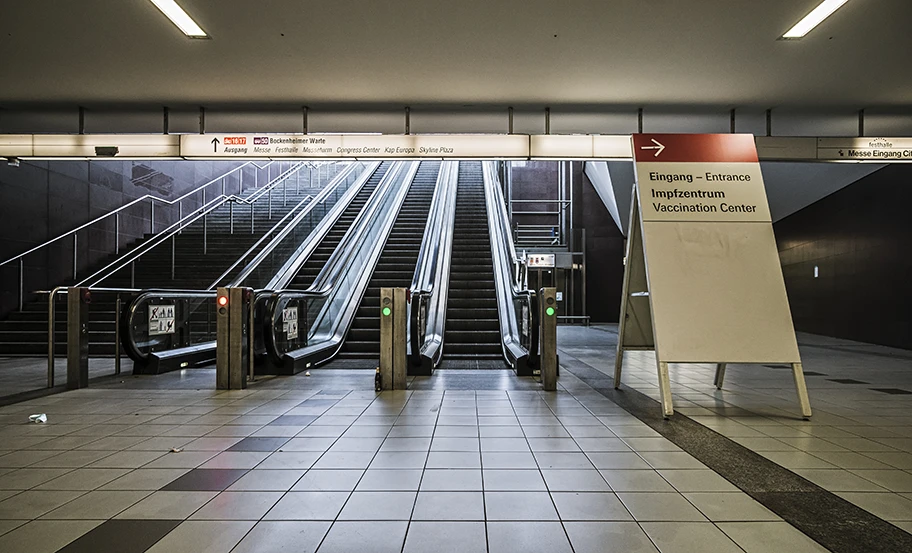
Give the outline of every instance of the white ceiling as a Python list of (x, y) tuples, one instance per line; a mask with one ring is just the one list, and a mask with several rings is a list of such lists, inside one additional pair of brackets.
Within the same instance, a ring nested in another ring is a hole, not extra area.
[(0, 106), (29, 104), (240, 105), (318, 105), (657, 106), (796, 107), (853, 109), (912, 106), (912, 72), (910, 68), (912, 4), (909, 0), (853, 0), (804, 40), (795, 43), (777, 38), (816, 4), (818, 0), (455, 0), (399, 0), (388, 2), (349, 0), (178, 0), (212, 36), (211, 40), (188, 40), (146, 0), (117, 1), (105, 0), (53, 1), (0, 0)]

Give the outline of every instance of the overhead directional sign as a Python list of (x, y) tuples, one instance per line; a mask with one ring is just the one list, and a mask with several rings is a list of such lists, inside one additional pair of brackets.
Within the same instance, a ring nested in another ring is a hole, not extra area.
[(637, 179), (641, 203), (643, 221), (771, 221), (770, 214), (753, 138), (748, 135), (707, 135), (634, 135)]
[(526, 159), (529, 155), (529, 135), (417, 135), (261, 134), (208, 134), (204, 135), (185, 135), (181, 137), (181, 153), (185, 158), (206, 157), (248, 158), (253, 157), (276, 158), (363, 158), (491, 158)]
[[(289, 159), (404, 159), (629, 160), (634, 156), (629, 135), (590, 135), (460, 134), (417, 135), (224, 133), (183, 135), (171, 134), (0, 134), (0, 157), (81, 159), (96, 158), (174, 159), (179, 158)], [(912, 162), (912, 138), (802, 137), (761, 137), (754, 138), (761, 161), (838, 161), (884, 163)], [(669, 144), (656, 137), (640, 145), (639, 153), (647, 155), (653, 161), (669, 161), (668, 152)]]
[(628, 136), (616, 135), (531, 135), (529, 156), (534, 159), (628, 159), (632, 157), (630, 140)]
[(817, 158), (821, 160), (869, 161), (879, 162), (902, 161), (912, 161), (912, 138), (863, 138), (817, 138)]

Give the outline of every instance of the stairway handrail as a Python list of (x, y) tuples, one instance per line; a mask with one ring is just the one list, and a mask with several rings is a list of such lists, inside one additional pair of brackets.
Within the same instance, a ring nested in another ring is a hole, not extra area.
[(215, 178), (187, 193), (179, 197), (172, 200), (163, 199), (153, 195), (147, 194), (111, 211), (99, 216), (94, 219), (26, 251), (4, 261), (0, 262), (0, 266), (8, 264), (82, 230), (105, 219), (141, 202), (148, 200), (152, 203), (158, 202), (164, 205), (174, 205), (181, 202), (185, 199), (200, 192), (207, 187), (227, 177), (235, 172), (239, 172), (245, 167), (252, 165), (260, 169), (266, 168), (278, 161), (271, 161), (261, 166), (251, 160)]
[[(316, 197), (309, 195), (294, 207), (242, 255), (207, 288), (211, 290), (214, 288), (236, 268), (269, 237), (271, 241), (247, 264), (228, 286), (236, 286), (243, 282), (275, 248), (294, 228), (296, 224), (319, 204), (354, 171), (357, 165), (356, 163), (350, 163), (343, 169), (318, 193)], [(294, 217), (279, 233), (273, 236), (273, 233), (290, 217)]]
[[(127, 254), (116, 259), (101, 269), (79, 282), (76, 286), (84, 286), (90, 281), (95, 281), (87, 286), (96, 286), (101, 282), (135, 261), (191, 224), (229, 202), (246, 203), (246, 199), (233, 195), (219, 195), (195, 211), (154, 235), (151, 239)], [(303, 163), (297, 163), (261, 188), (269, 190), (276, 187), (291, 175), (302, 167)]]

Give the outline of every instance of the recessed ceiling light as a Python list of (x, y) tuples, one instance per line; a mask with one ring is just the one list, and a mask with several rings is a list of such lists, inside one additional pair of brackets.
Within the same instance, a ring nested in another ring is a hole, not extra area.
[(187, 36), (191, 38), (209, 38), (206, 32), (173, 0), (151, 0), (152, 3), (166, 16)]
[(784, 34), (781, 38), (788, 39), (797, 39), (803, 37), (842, 6), (849, 0), (824, 0), (813, 10), (793, 27)]

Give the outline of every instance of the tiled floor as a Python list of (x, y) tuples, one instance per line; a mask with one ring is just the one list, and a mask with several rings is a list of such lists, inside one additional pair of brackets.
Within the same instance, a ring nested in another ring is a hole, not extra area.
[[(912, 352), (799, 333), (799, 342), (814, 416), (808, 421), (800, 419), (790, 368), (784, 365), (729, 365), (721, 392), (713, 384), (715, 365), (670, 365), (675, 411), (694, 420), (907, 531), (912, 530), (912, 395), (897, 392), (912, 391)], [(560, 329), (560, 353), (613, 377), (616, 326), (564, 327)], [(627, 352), (621, 382), (657, 400), (658, 394), (655, 360), (653, 352)]]
[[(48, 363), (46, 358), (34, 358), (0, 357), (0, 400), (17, 395), (46, 389), (48, 382)], [(89, 374), (90, 378), (97, 378), (114, 374), (114, 359), (99, 358), (101, 359), (90, 359)], [(54, 382), (55, 386), (64, 386), (66, 382), (66, 359), (59, 357), (55, 360)], [(122, 371), (130, 371), (130, 361), (124, 357)]]
[[(536, 383), (504, 371), (441, 370), (433, 377), (412, 380), (410, 391), (373, 393), (371, 372), (315, 370), (312, 377), (264, 379), (245, 391), (215, 392), (212, 370), (195, 370), (154, 377), (131, 378), (0, 407), (0, 551), (136, 552), (404, 551), (577, 552), (824, 552), (820, 545), (566, 370), (558, 393), (542, 393)], [(806, 369), (827, 375), (808, 377), (815, 414), (811, 422), (798, 419), (789, 372), (762, 366), (730, 367), (724, 392), (713, 388), (711, 367), (672, 367), (677, 410), (907, 530), (912, 519), (910, 395), (875, 392), (871, 388), (912, 389), (909, 354), (803, 337)], [(612, 327), (560, 328), (561, 355), (601, 371), (613, 367)], [(624, 383), (655, 397), (655, 375), (648, 354), (632, 354), (625, 366)], [(29, 413), (48, 413), (48, 425), (28, 424)], [(871, 384), (843, 384), (829, 379), (857, 379)]]
[[(720, 551), (740, 551), (766, 531), (797, 551), (823, 550), (744, 494), (709, 477), (712, 473), (599, 394), (543, 393), (510, 376), (521, 390), (424, 390), (378, 394), (363, 390), (250, 389), (246, 391), (90, 389), (42, 398), (0, 409), (4, 453), (0, 458), (0, 550), (33, 552), (82, 551), (281, 551), (292, 543), (296, 551), (615, 551), (684, 552), (710, 542)], [(49, 424), (37, 425), (24, 422), (32, 411), (47, 412)], [(494, 383), (509, 375), (489, 374)], [(754, 523), (768, 530), (751, 530)]]

